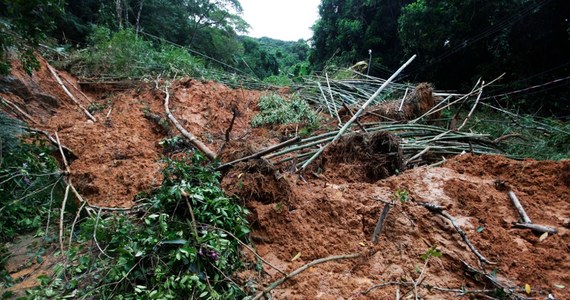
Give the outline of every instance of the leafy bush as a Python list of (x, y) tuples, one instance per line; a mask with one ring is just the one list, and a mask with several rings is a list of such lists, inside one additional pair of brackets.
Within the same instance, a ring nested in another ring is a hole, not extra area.
[(318, 116), (308, 103), (299, 97), (294, 95), (289, 101), (277, 94), (271, 94), (260, 97), (258, 105), (260, 109), (260, 113), (253, 118), (251, 126), (256, 127), (267, 124), (280, 124), (303, 123), (310, 128), (318, 126)]
[(502, 140), (500, 144), (508, 155), (519, 158), (527, 158), (556, 160), (570, 158), (570, 122), (565, 122), (553, 119), (540, 119), (530, 116), (521, 116), (507, 115), (493, 111), (485, 110), (481, 110), (473, 116), (469, 124), (474, 131), (485, 133), (489, 133), (494, 139), (499, 138), (509, 135), (513, 135), (512, 137)]
[[(67, 268), (60, 267), (54, 280), (45, 280), (42, 288), (30, 292), (30, 298), (45, 297), (46, 291), (50, 291), (52, 297), (76, 293), (74, 297), (94, 295), (102, 299), (233, 299), (245, 296), (238, 286), (228, 277), (241, 266), (239, 258), (239, 239), (244, 239), (250, 229), (246, 220), (247, 211), (224, 194), (219, 184), (219, 174), (207, 165), (203, 155), (197, 153), (177, 160), (167, 160), (162, 186), (147, 196), (145, 209), (138, 212), (137, 216), (125, 213), (91, 217), (82, 223), (77, 247), (70, 248)], [(63, 271), (71, 280), (63, 282)], [(92, 245), (95, 240), (102, 250)]]
[(54, 200), (53, 194), (58, 191), (57, 187), (60, 177), (55, 160), (47, 154), (47, 148), (39, 142), (29, 143), (20, 143), (20, 137), (22, 124), (0, 112), (0, 206), (0, 243), (10, 241), (16, 236), (37, 230), (45, 219), (52, 204), (50, 200)]
[(161, 74), (167, 76), (181, 75), (200, 76), (206, 71), (202, 61), (190, 55), (186, 50), (170, 45), (155, 45), (139, 36), (130, 28), (113, 33), (106, 27), (97, 27), (89, 38), (91, 46), (85, 50), (76, 52), (71, 62), (71, 71), (76, 74), (84, 76), (92, 76), (96, 75), (114, 77), (139, 77), (147, 75), (156, 75)]

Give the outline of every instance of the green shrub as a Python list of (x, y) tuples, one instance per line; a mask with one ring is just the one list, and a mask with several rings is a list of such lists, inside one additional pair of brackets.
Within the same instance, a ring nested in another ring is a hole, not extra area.
[(481, 109), (473, 116), (468, 124), (471, 129), (477, 132), (488, 133), (495, 139), (509, 135), (513, 135), (510, 138), (502, 140), (499, 145), (503, 148), (507, 155), (518, 158), (527, 158), (557, 160), (570, 158), (570, 122), (565, 122), (553, 119), (540, 119), (527, 115), (517, 116), (504, 114), (499, 112)]
[[(225, 196), (219, 184), (219, 174), (208, 165), (203, 155), (197, 153), (175, 160), (167, 159), (162, 186), (145, 197), (147, 206), (136, 215), (123, 213), (94, 216), (82, 222), (76, 246), (69, 250), (67, 269), (60, 266), (53, 280), (46, 280), (41, 288), (30, 292), (30, 298), (46, 297), (45, 292), (50, 291), (52, 297), (68, 297), (72, 293), (76, 293), (73, 298), (95, 296), (101, 299), (233, 299), (245, 296), (241, 289), (228, 277), (241, 266), (239, 254), (240, 241), (235, 238), (244, 239), (250, 230), (246, 219), (247, 211), (233, 200)], [(93, 245), (94, 237), (104, 253)], [(62, 278), (70, 278), (65, 283)]]
[(38, 141), (27, 143), (22, 143), (19, 138), (22, 133), (21, 123), (9, 117), (0, 111), (0, 233), (0, 243), (9, 241), (18, 235), (38, 230), (47, 216), (55, 192), (59, 191), (58, 184), (61, 178), (55, 160), (47, 154), (49, 150)]
[(205, 71), (204, 62), (192, 56), (184, 49), (170, 45), (164, 44), (155, 45), (139, 36), (131, 29), (126, 29), (113, 33), (108, 28), (102, 27), (97, 27), (89, 38), (90, 46), (86, 49), (75, 53), (71, 62), (71, 70), (75, 75), (88, 76), (129, 77), (156, 76), (160, 74), (165, 76), (186, 75), (197, 77), (202, 75)]
[(310, 128), (316, 127), (318, 124), (318, 116), (306, 101), (297, 96), (293, 96), (289, 101), (277, 94), (273, 93), (274, 94), (265, 95), (260, 98), (258, 105), (260, 109), (260, 113), (253, 118), (251, 126), (256, 127), (268, 124), (284, 124), (301, 123)]

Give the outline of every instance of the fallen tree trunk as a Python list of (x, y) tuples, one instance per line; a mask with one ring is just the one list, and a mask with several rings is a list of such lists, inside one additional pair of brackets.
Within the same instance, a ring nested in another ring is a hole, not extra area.
[(204, 153), (209, 160), (213, 160), (216, 159), (217, 155), (203, 143), (199, 140), (191, 133), (186, 130), (178, 121), (170, 111), (169, 108), (169, 101), (170, 95), (167, 86), (164, 91), (166, 95), (165, 99), (164, 104), (165, 111), (169, 119), (181, 133), (185, 137), (189, 140), (189, 142), (193, 145), (200, 151)]

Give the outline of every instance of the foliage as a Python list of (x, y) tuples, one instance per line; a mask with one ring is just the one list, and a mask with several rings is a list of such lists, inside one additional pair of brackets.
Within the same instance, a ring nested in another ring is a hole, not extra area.
[(39, 69), (39, 63), (33, 53), (34, 49), (39, 45), (40, 41), (46, 39), (46, 35), (54, 28), (55, 20), (62, 12), (61, 1), (51, 0), (0, 0), (0, 75), (5, 75), (9, 73), (10, 69), (10, 64), (8, 54), (9, 49), (13, 47), (19, 51), (18, 57), (21, 61), (24, 68), (30, 75), (33, 70)]
[(170, 45), (160, 45), (155, 47), (152, 43), (138, 37), (133, 30), (127, 29), (112, 33), (108, 28), (100, 27), (93, 32), (90, 38), (91, 47), (86, 51), (77, 51), (74, 58), (70, 63), (72, 71), (76, 74), (87, 76), (100, 75), (98, 76), (126, 77), (162, 74), (172, 76), (176, 74), (200, 77), (204, 71), (204, 64), (184, 50)]
[(9, 241), (17, 235), (33, 231), (39, 229), (42, 222), (46, 217), (53, 200), (53, 193), (58, 190), (57, 185), (60, 178), (55, 160), (48, 155), (47, 148), (38, 142), (32, 143), (20, 143), (20, 136), (21, 132), (20, 124), (0, 111), (0, 138), (1, 144), (0, 155), (0, 244)]
[(565, 122), (549, 118), (540, 118), (527, 115), (517, 116), (505, 114), (491, 110), (482, 109), (475, 113), (468, 124), (470, 129), (477, 132), (488, 133), (495, 139), (510, 135), (516, 135), (501, 141), (500, 145), (508, 155), (520, 158), (527, 158), (557, 160), (570, 158), (570, 122)]
[[(59, 268), (54, 279), (45, 279), (42, 288), (30, 292), (30, 298), (46, 297), (46, 290), (54, 297), (64, 297), (75, 293), (74, 297), (94, 295), (103, 299), (232, 299), (246, 296), (228, 277), (241, 266), (239, 259), (239, 241), (232, 237), (244, 239), (249, 230), (246, 218), (247, 211), (224, 194), (219, 184), (219, 173), (213, 171), (201, 153), (187, 153), (178, 160), (167, 159), (162, 185), (145, 198), (147, 206), (136, 216), (124, 214), (97, 215), (82, 222), (77, 245), (68, 251), (68, 266)], [(91, 241), (96, 241), (104, 253), (92, 246)], [(64, 271), (70, 280), (64, 281), (62, 275)]]
[(295, 95), (293, 95), (291, 99), (287, 100), (279, 95), (274, 93), (273, 94), (265, 95), (260, 98), (258, 105), (261, 112), (252, 119), (252, 126), (256, 127), (267, 124), (281, 124), (302, 123), (311, 128), (317, 126), (318, 121), (318, 117), (315, 112), (306, 101)]
[(432, 257), (436, 257), (437, 258), (442, 256), (442, 254), (438, 249), (437, 251), (437, 246), (432, 246), (424, 253), (420, 256), (421, 259), (425, 261), (430, 258)]
[(400, 189), (398, 188), (394, 193), (394, 200), (396, 200), (402, 203), (405, 203), (409, 201), (410, 200), (410, 196), (408, 191), (404, 189)]
[(372, 50), (373, 56), (372, 73), (380, 76), (386, 74), (386, 67), (392, 68), (400, 63), (401, 56), (401, 48), (397, 30), (397, 21), (402, 7), (412, 1), (360, 1), (354, 0), (344, 1), (322, 0), (319, 9), (320, 18), (313, 26), (313, 48), (311, 49), (310, 60), (316, 70), (320, 70), (329, 65), (345, 66), (352, 65), (358, 61), (369, 60), (368, 50)]
[(83, 44), (88, 41), (93, 28), (100, 27), (109, 28), (113, 33), (130, 28), (137, 36), (152, 37), (188, 47), (227, 64), (233, 62), (233, 53), (239, 49), (237, 34), (246, 31), (249, 26), (241, 17), (242, 9), (238, 0), (217, 0), (213, 1), (205, 0), (134, 0), (126, 1), (104, 0), (100, 1), (92, 0), (69, 0), (65, 13), (58, 22), (57, 38), (62, 43)]

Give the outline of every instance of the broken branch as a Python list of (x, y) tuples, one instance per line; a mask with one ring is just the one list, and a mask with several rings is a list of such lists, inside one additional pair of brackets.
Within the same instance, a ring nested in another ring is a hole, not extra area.
[(54, 68), (51, 65), (47, 64), (47, 66), (50, 71), (56, 80), (60, 85), (64, 91), (70, 98), (73, 102), (79, 106), (88, 117), (90, 119), (94, 122), (96, 122), (96, 118), (79, 102), (67, 88), (64, 84)]
[(372, 241), (375, 245), (377, 243), (379, 234), (380, 234), (383, 226), (383, 224), (388, 215), (390, 209), (392, 205), (392, 203), (386, 203), (381, 214), (379, 219), (378, 220), (373, 234)]
[(235, 164), (244, 161), (251, 159), (259, 158), (266, 154), (270, 153), (277, 150), (288, 146), (296, 143), (300, 141), (300, 137), (297, 136), (282, 143), (272, 146), (261, 151), (257, 153), (226, 163), (216, 168), (216, 170), (222, 170)]
[(174, 116), (169, 109), (169, 101), (170, 95), (167, 87), (163, 90), (166, 95), (164, 103), (165, 112), (170, 120), (181, 133), (184, 136), (188, 139), (190, 143), (194, 145), (197, 149), (205, 154), (208, 159), (213, 160), (217, 158), (216, 154), (203, 143), (199, 140), (191, 133), (186, 130), (178, 121)]
[(524, 223), (528, 223), (528, 224), (532, 223), (531, 219), (528, 216), (526, 212), (521, 204), (519, 200), (512, 190), (511, 189), (508, 193), (508, 195), (516, 209), (518, 210), (520, 216)]
[(261, 292), (255, 296), (252, 300), (256, 300), (261, 299), (261, 297), (269, 292), (287, 280), (292, 278), (302, 272), (315, 265), (334, 260), (347, 259), (355, 258), (360, 256), (359, 252), (354, 254), (351, 254), (335, 256), (332, 256), (315, 260), (309, 263), (304, 265), (271, 284)]
[(494, 265), (495, 263), (488, 260), (482, 255), (479, 252), (472, 243), (471, 243), (466, 234), (455, 221), (455, 219), (444, 210), (444, 208), (436, 204), (420, 202), (415, 202), (420, 205), (427, 208), (431, 212), (441, 216), (442, 217), (449, 220), (453, 226), (460, 235), (465, 243), (467, 244), (470, 249), (477, 257), (480, 261), (486, 263), (490, 265)]

